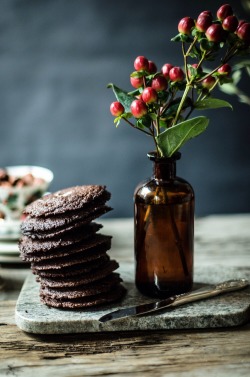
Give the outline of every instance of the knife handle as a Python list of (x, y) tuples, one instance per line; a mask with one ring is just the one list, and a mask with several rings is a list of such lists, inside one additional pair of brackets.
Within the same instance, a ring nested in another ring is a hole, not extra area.
[(182, 295), (176, 296), (176, 297), (175, 301), (170, 305), (173, 306), (178, 306), (187, 303), (203, 299), (210, 297), (216, 296), (220, 294), (245, 288), (249, 285), (249, 283), (247, 279), (232, 279), (234, 280), (229, 280), (218, 284), (213, 286), (207, 286), (197, 290), (190, 293), (186, 293)]

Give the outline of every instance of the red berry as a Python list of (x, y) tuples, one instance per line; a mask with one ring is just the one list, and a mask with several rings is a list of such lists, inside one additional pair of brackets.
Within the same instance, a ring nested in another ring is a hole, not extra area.
[(237, 30), (237, 36), (242, 40), (248, 43), (250, 42), (250, 23), (243, 23)]
[(111, 103), (110, 107), (110, 111), (112, 115), (117, 117), (118, 116), (122, 115), (124, 112), (124, 107), (120, 102), (116, 101), (116, 102)]
[(134, 77), (130, 77), (130, 80), (131, 84), (134, 88), (138, 88), (142, 87), (144, 83), (143, 81), (143, 77), (138, 77), (140, 78)]
[(207, 10), (202, 12), (201, 12), (199, 16), (204, 15), (206, 15), (210, 17), (211, 21), (213, 20), (213, 16), (211, 11)]
[(226, 75), (230, 75), (230, 74), (232, 70), (230, 65), (226, 63), (227, 64), (222, 65), (218, 70), (218, 73)]
[(134, 100), (131, 104), (131, 111), (132, 113), (135, 118), (140, 118), (147, 114), (147, 108), (146, 103), (139, 99), (138, 100)]
[(196, 23), (196, 27), (199, 31), (204, 32), (205, 32), (212, 23), (212, 21), (211, 17), (207, 14), (200, 14), (198, 18)]
[(217, 14), (217, 18), (222, 21), (227, 17), (231, 15), (233, 15), (233, 10), (230, 4), (225, 4), (223, 5), (218, 9)]
[(247, 22), (244, 20), (240, 20), (238, 24), (238, 26), (236, 32), (237, 34), (238, 29), (245, 23)]
[(157, 92), (162, 91), (166, 89), (167, 89), (168, 85), (168, 83), (165, 77), (163, 76), (156, 76), (152, 81), (151, 85), (153, 89)]
[(145, 70), (147, 71), (149, 67), (149, 63), (147, 58), (143, 56), (139, 56), (135, 59), (134, 64), (134, 66), (135, 70), (139, 71), (140, 70)]
[(152, 103), (157, 101), (157, 94), (156, 90), (151, 87), (146, 87), (143, 91), (141, 96), (142, 100), (146, 103)]
[(191, 32), (191, 31), (195, 24), (193, 19), (190, 17), (183, 17), (179, 22), (178, 27), (178, 31), (183, 34), (189, 35)]
[(211, 42), (219, 43), (223, 41), (224, 39), (224, 31), (221, 25), (222, 24), (212, 24), (206, 31), (206, 35), (207, 39)]
[(203, 80), (202, 81), (201, 83), (204, 88), (209, 89), (214, 85), (215, 81), (216, 81), (214, 77), (210, 76), (209, 76)]
[(227, 17), (223, 20), (222, 26), (224, 30), (231, 32), (235, 32), (238, 26), (238, 20), (236, 16), (232, 15)]
[(157, 72), (157, 68), (156, 64), (152, 61), (149, 60), (148, 63), (149, 63), (148, 72), (151, 74), (153, 74)]
[(164, 64), (161, 70), (162, 73), (165, 78), (169, 79), (169, 72), (173, 67), (174, 66), (168, 63), (167, 63), (165, 64)]
[(169, 75), (169, 77), (171, 81), (176, 82), (183, 81), (185, 76), (184, 72), (183, 71), (180, 67), (174, 67), (170, 70)]

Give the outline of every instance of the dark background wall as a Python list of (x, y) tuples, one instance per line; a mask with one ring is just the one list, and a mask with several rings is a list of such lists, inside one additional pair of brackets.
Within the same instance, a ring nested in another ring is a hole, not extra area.
[[(151, 163), (147, 160), (146, 153), (153, 148), (152, 142), (143, 134), (122, 124), (116, 129), (108, 107), (114, 99), (111, 90), (106, 88), (107, 83), (112, 82), (125, 89), (130, 90), (129, 75), (133, 70), (133, 62), (136, 56), (143, 55), (156, 62), (159, 69), (166, 61), (176, 65), (182, 65), (180, 46), (169, 41), (176, 34), (179, 19), (187, 15), (195, 17), (203, 10), (210, 9), (215, 13), (222, 1), (178, 0), (172, 1), (160, 0), (156, 2), (139, 0), (116, 1), (112, 0), (0, 0), (0, 166), (23, 164), (40, 165), (52, 169), (55, 175), (51, 191), (80, 184), (105, 184), (112, 193), (111, 204), (115, 210), (109, 216), (133, 216), (132, 196), (136, 184), (151, 174)], [(237, 98), (221, 94), (222, 98), (229, 100), (234, 106), (233, 112), (228, 109), (206, 113), (211, 119), (209, 128), (203, 135), (187, 144), (182, 150), (182, 159), (178, 165), (178, 174), (192, 183), (196, 193), (196, 212), (197, 216), (216, 213), (250, 212), (250, 176), (249, 172), (250, 154), (249, 140), (250, 136), (250, 107), (238, 102)], [(231, 2), (239, 18), (250, 18), (240, 0), (235, 0)], [(249, 79), (244, 81), (242, 89), (249, 92)]]

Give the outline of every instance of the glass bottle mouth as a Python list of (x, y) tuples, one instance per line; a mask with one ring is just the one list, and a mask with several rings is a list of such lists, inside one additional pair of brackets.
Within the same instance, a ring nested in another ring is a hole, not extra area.
[(157, 152), (155, 151), (147, 153), (148, 158), (152, 161), (157, 162), (171, 162), (179, 160), (181, 158), (181, 154), (180, 152), (176, 152), (170, 157), (161, 157), (157, 156)]

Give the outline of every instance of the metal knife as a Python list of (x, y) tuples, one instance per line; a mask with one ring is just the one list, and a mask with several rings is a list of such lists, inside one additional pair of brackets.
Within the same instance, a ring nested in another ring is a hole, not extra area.
[(164, 309), (171, 308), (195, 301), (219, 295), (227, 292), (234, 291), (245, 288), (249, 285), (249, 281), (243, 278), (239, 279), (230, 280), (214, 285), (206, 286), (197, 290), (193, 291), (183, 294), (173, 296), (159, 301), (142, 304), (135, 306), (120, 309), (109, 313), (99, 318), (99, 322), (106, 322), (116, 320), (123, 318), (134, 316), (140, 316), (148, 313), (152, 313)]

